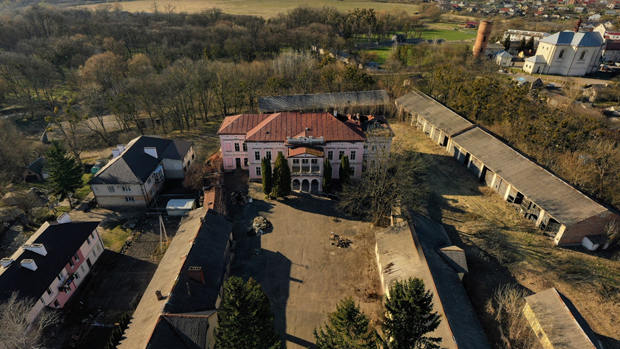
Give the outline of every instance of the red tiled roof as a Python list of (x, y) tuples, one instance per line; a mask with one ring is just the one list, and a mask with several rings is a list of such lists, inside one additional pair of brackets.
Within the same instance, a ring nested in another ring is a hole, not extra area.
[(212, 209), (221, 214), (225, 216), (227, 215), (227, 210), (225, 197), (224, 192), (222, 187), (218, 186), (215, 186), (205, 192), (204, 199), (204, 207), (208, 209)]
[(230, 116), (226, 117), (223, 122), (219, 130), (218, 129), (218, 134), (245, 134), (265, 119), (271, 115), (267, 114), (239, 114), (241, 115)]
[(355, 126), (341, 121), (329, 113), (277, 113), (268, 116), (247, 133), (246, 140), (251, 141), (285, 141), (287, 137), (294, 137), (305, 131), (308, 136), (323, 137), (325, 141), (364, 141), (365, 137), (361, 130), (357, 130)]
[(288, 153), (288, 157), (291, 157), (303, 154), (307, 154), (320, 157), (324, 156), (324, 154), (323, 150), (315, 148), (305, 147), (299, 147), (297, 148), (289, 148)]

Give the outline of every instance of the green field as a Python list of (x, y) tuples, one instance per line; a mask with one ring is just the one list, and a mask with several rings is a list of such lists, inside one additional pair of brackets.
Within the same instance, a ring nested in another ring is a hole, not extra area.
[[(218, 8), (224, 12), (232, 14), (251, 15), (261, 16), (265, 18), (270, 18), (275, 16), (279, 13), (285, 12), (300, 6), (321, 7), (325, 6), (332, 7), (345, 12), (357, 8), (372, 8), (376, 11), (380, 11), (397, 9), (404, 10), (412, 14), (418, 11), (418, 6), (410, 4), (392, 3), (383, 3), (360, 0), (345, 0), (341, 1), (329, 0), (315, 0), (311, 1), (297, 0), (138, 0), (136, 1), (126, 1), (114, 3), (114, 6), (121, 6), (123, 10), (131, 12), (151, 12), (155, 3), (163, 11), (166, 6), (170, 5), (174, 6), (174, 12), (179, 12), (196, 13), (207, 9)], [(105, 4), (92, 4), (77, 7), (94, 9)], [(107, 5), (113, 5), (109, 1)]]
[(461, 30), (439, 29), (424, 29), (422, 34), (422, 38), (429, 40), (439, 39), (443, 39), (447, 41), (464, 40), (472, 40), (476, 38), (476, 33), (475, 29)]
[(389, 56), (391, 51), (391, 47), (381, 47), (383, 48), (379, 48), (371, 50), (367, 50), (367, 52), (373, 53), (377, 55), (377, 57), (374, 61), (380, 65), (384, 64)]

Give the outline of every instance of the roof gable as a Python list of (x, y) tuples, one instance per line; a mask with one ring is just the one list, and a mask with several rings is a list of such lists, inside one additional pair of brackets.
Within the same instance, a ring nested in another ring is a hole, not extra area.
[(219, 135), (224, 135), (245, 134), (249, 131), (255, 127), (265, 119), (271, 115), (269, 114), (239, 114), (241, 115), (230, 116), (226, 117), (217, 133)]
[(550, 36), (540, 40), (540, 42), (547, 43), (554, 45), (566, 45), (586, 47), (596, 47), (601, 46), (604, 42), (601, 36), (598, 32), (583, 32), (563, 31)]
[(328, 113), (276, 113), (269, 116), (247, 133), (246, 137), (246, 141), (273, 141), (282, 142), (286, 141), (287, 137), (293, 137), (305, 131), (317, 137), (324, 137), (325, 142), (342, 141), (364, 141), (365, 137), (361, 130), (356, 130), (354, 126), (340, 120)]

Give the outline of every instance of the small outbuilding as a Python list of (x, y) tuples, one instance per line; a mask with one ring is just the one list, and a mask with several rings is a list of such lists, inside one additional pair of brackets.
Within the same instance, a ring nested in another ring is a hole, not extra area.
[(45, 169), (45, 161), (44, 157), (40, 157), (34, 161), (30, 164), (24, 169), (23, 174), (24, 181), (29, 182), (42, 181), (48, 179), (48, 173)]
[(196, 208), (196, 203), (194, 199), (173, 199), (168, 201), (166, 208), (167, 212), (169, 216), (182, 216), (188, 213)]
[(506, 51), (502, 51), (495, 54), (495, 62), (501, 67), (511, 67), (512, 65), (512, 60), (513, 56), (509, 53)]
[(595, 251), (599, 249), (599, 248), (606, 249), (610, 246), (609, 245), (607, 241), (607, 236), (603, 234), (599, 234), (597, 235), (589, 235), (584, 237), (582, 242), (582, 246), (591, 251)]

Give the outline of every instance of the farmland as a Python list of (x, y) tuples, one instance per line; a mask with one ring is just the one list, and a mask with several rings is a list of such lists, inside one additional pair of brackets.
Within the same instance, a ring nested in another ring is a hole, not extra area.
[[(321, 7), (325, 6), (332, 7), (345, 12), (357, 8), (371, 8), (377, 11), (390, 11), (396, 9), (404, 10), (411, 14), (418, 12), (418, 7), (415, 5), (392, 3), (382, 3), (360, 0), (348, 1), (316, 0), (311, 2), (299, 0), (153, 0), (140, 0), (118, 3), (123, 10), (131, 12), (152, 12), (156, 3), (158, 8), (163, 10), (168, 5), (174, 6), (174, 12), (179, 12), (196, 13), (213, 8), (220, 8), (224, 13), (243, 15), (253, 15), (268, 18), (275, 17), (277, 14), (282, 13), (300, 6)], [(84, 8), (95, 9), (103, 4), (92, 4), (78, 7)]]

